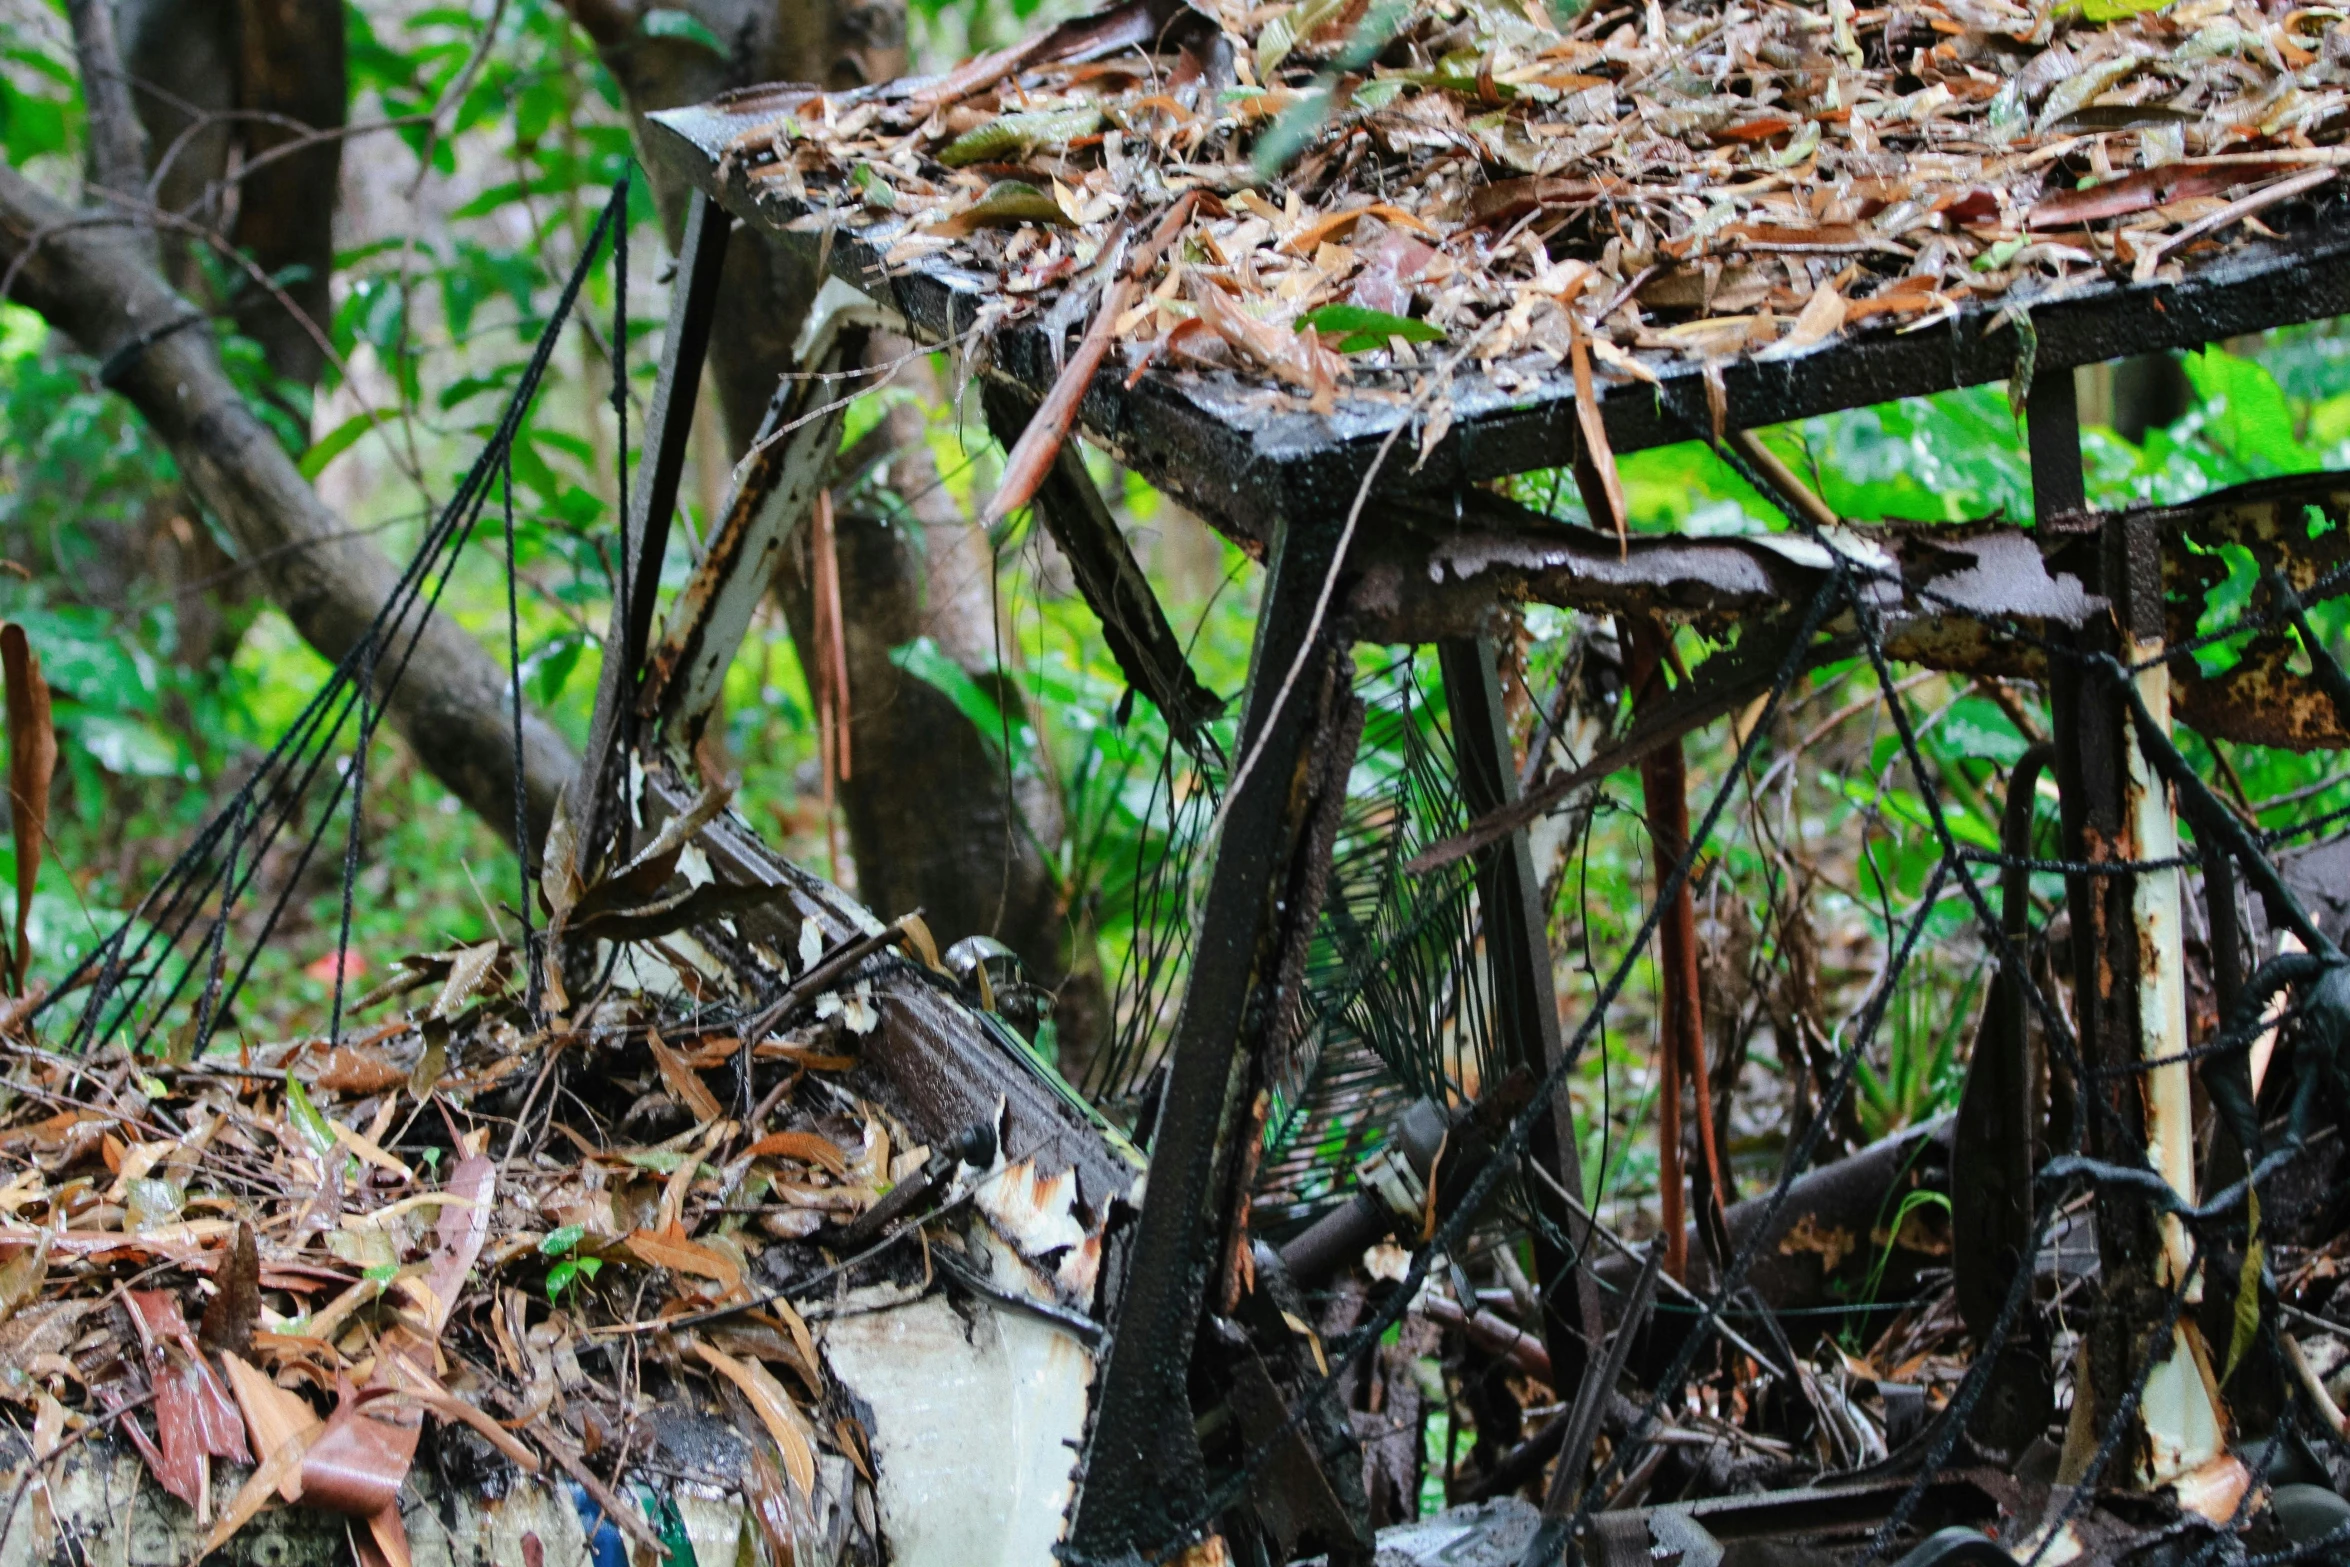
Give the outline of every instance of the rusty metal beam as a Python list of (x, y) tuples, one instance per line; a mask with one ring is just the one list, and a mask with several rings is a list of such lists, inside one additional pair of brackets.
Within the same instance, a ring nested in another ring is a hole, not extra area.
[[(1951, 1210), (1953, 1286), (1961, 1318), (1978, 1344), (1989, 1341), (2017, 1269), (2030, 1266), (2035, 1212), (2033, 1178), (2044, 1156), (2045, 1072), (2032, 1051), (2029, 964), (2030, 874), (2017, 863), (2032, 858), (2036, 792), (2055, 752), (2045, 742), (2029, 747), (2010, 773), (2000, 844), (2011, 861), (2002, 871), (2001, 926), (2007, 945), (1975, 1039), (1956, 1115), (1952, 1154)], [(1971, 1436), (1991, 1450), (2017, 1456), (2046, 1430), (2054, 1402), (2046, 1342), (2035, 1315), (2010, 1330), (1969, 1428)]]
[[(2142, 1059), (2184, 1049), (2183, 960), (2176, 955), (2177, 888), (2171, 875), (2068, 875), (2076, 1029), (2088, 1081), (2078, 1085), (2091, 1155), (2126, 1166), (2148, 1159), (2184, 1194), (2193, 1192), (2193, 1164), (2184, 1065), (2142, 1073)], [(2068, 632), (2076, 657), (2056, 661), (2049, 673), (2066, 860), (2113, 863), (2177, 850), (2167, 801), (2131, 732), (2124, 698), (2089, 661), (2159, 651), (2165, 633), (2162, 531), (2155, 517), (2140, 513), (2110, 516), (2069, 551), (2113, 608)], [(2187, 1261), (2185, 1235), (2140, 1192), (2110, 1183), (2095, 1194), (2101, 1263), (2098, 1295), (2089, 1323), (2086, 1385), (2076, 1393), (2099, 1430), (2124, 1414), (2125, 1400), (2147, 1359), (2156, 1363), (2125, 1432), (2121, 1472), (2147, 1485), (2183, 1477), (2220, 1453), (2226, 1421), (2207, 1391), (2191, 1321), (2181, 1318), (2169, 1344), (2147, 1342), (2148, 1325), (2164, 1320)], [(2068, 373), (2035, 384), (2027, 406), (2037, 512), (2046, 526), (2084, 510), (2073, 379)], [(2150, 710), (2168, 712), (2167, 670), (2159, 661), (2144, 673)]]
[(831, 475), (849, 391), (832, 374), (861, 356), (864, 331), (840, 296), (862, 298), (842, 288), (822, 292), (812, 309), (796, 373), (784, 377), (763, 418), (758, 437), (740, 466), (725, 513), (709, 535), (701, 560), (667, 615), (662, 645), (652, 653), (638, 700), (639, 717), (653, 721), (655, 737), (679, 755), (691, 755), (722, 694), (725, 675), (790, 543)]
[[(733, 219), (715, 202), (699, 195), (689, 205), (658, 377), (647, 415), (645, 447), (623, 523), (617, 591), (604, 648), (597, 700), (581, 765), (565, 795), (560, 814), (568, 824), (571, 879), (575, 887), (591, 881), (616, 830), (626, 831), (628, 813), (619, 797), (637, 730), (636, 699), (706, 351), (716, 314), (717, 288)], [(567, 981), (572, 975), (573, 953), (563, 957)]]
[[(1370, 642), (1423, 642), (1478, 633), (1500, 602), (1537, 601), (1590, 612), (1665, 616), (1743, 640), (1815, 591), (1827, 561), (1820, 548), (1796, 536), (1723, 537), (1637, 536), (1622, 548), (1613, 535), (1548, 517), (1479, 490), (1438, 510), (1403, 501), (1388, 507), (1388, 527), (1366, 542), (1348, 608), (1355, 635)], [(1840, 532), (1838, 543), (1874, 569), (1890, 655), (1907, 662), (1963, 673), (2041, 679), (2050, 675), (2039, 649), (2008, 634), (2011, 625), (2045, 636), (2065, 635), (2107, 617), (2093, 538), (2104, 519), (2084, 511), (2077, 486), (2058, 493), (2034, 530), (2001, 524), (1854, 526)], [(2191, 638), (2206, 595), (2227, 579), (2222, 546), (2241, 546), (2262, 566), (2279, 566), (2300, 588), (2350, 562), (2350, 528), (2338, 526), (2311, 537), (2309, 513), (2350, 523), (2350, 473), (2318, 473), (2238, 486), (2184, 505), (2140, 508), (2119, 515), (2159, 538), (2169, 641)], [(2186, 657), (2172, 665), (2173, 716), (2206, 737), (2299, 749), (2350, 748), (2350, 733), (2322, 690), (2286, 665), (2294, 646), (2281, 629), (2258, 636), (2231, 671), (2207, 677)], [(1735, 705), (1727, 685), (1714, 694)]]
[[(1266, 540), (1264, 520), (1279, 514), (1335, 532), (1349, 498), (1378, 462), (1383, 496), (1450, 496), (1494, 477), (1556, 466), (1580, 439), (1572, 376), (1563, 365), (1533, 371), (1521, 359), (1506, 382), (1463, 365), (1449, 383), (1450, 425), (1420, 459), (1379, 463), (1378, 452), (1425, 413), (1368, 377), (1348, 388), (1331, 415), (1315, 415), (1234, 376), (1155, 372), (1128, 388), (1121, 365), (1106, 365), (1084, 397), (1079, 418), (1092, 439), (1239, 539)], [(2182, 280), (2136, 285), (2099, 280), (2037, 304), (2030, 313), (2040, 380), (2053, 384), (2074, 366), (2170, 348), (2194, 348), (2233, 335), (2350, 312), (2350, 231), (2337, 200), (2312, 207), (2283, 238), (2250, 242), (2190, 269)], [(741, 99), (652, 115), (646, 150), (753, 224), (824, 257), (834, 272), (901, 311), (916, 338), (938, 345), (961, 339), (999, 297), (994, 281), (944, 261), (891, 266), (883, 258), (905, 231), (892, 223), (847, 233), (725, 153), (741, 133), (772, 115), (772, 107)], [(1806, 356), (1766, 362), (1745, 356), (1716, 367), (1728, 426), (1747, 429), (2012, 376), (2023, 350), (2018, 330), (1999, 319), (2005, 301), (1985, 299), (1930, 330), (1861, 330)], [(1708, 407), (1699, 364), (1658, 359), (1659, 386), (1602, 375), (1600, 412), (1618, 454), (1689, 438), (1677, 409)], [(986, 373), (1042, 394), (1060, 369), (1052, 332), (1024, 323), (997, 334)]]
[(1068, 1546), (1076, 1559), (1111, 1560), (1173, 1544), (1206, 1505), (1206, 1473), (1192, 1417), (1188, 1379), (1211, 1280), (1232, 1249), (1230, 1226), (1261, 1104), (1267, 1042), (1279, 1037), (1289, 999), (1278, 984), (1294, 931), (1313, 918), (1318, 891), (1294, 860), (1309, 833), (1319, 745), (1336, 739), (1331, 684), (1351, 703), (1344, 643), (1308, 640), (1324, 581), (1337, 567), (1326, 535), (1284, 528), (1272, 554), (1241, 727), (1239, 772), (1225, 800), (1208, 887), (1197, 921), (1191, 974), (1170, 1046), (1168, 1075), (1155, 1121), (1142, 1215), (1112, 1279), (1112, 1335), (1102, 1366)]
[[(1092, 481), (1073, 441), (1064, 443), (1034, 499), (1037, 515), (1069, 564), (1080, 591), (1100, 623), (1105, 642), (1128, 681), (1158, 708), (1176, 741), (1198, 756), (1206, 742), (1201, 727), (1223, 710), (1224, 702), (1199, 681), (1150, 583)], [(1037, 404), (1020, 389), (992, 381), (983, 388), (983, 401), (991, 431), (1007, 451), (1015, 447)]]

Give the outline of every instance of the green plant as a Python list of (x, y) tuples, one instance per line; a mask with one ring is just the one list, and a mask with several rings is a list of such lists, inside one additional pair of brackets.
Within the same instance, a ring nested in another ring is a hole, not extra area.
[(564, 1225), (549, 1233), (539, 1244), (540, 1255), (555, 1260), (547, 1275), (545, 1285), (549, 1303), (558, 1303), (565, 1290), (580, 1281), (593, 1281), (604, 1264), (599, 1257), (573, 1255), (586, 1233), (581, 1225)]

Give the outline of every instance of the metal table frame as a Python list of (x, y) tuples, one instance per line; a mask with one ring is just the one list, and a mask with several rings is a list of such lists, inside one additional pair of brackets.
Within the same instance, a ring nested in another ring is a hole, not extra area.
[[(1592, 607), (1708, 614), (1770, 628), (1805, 564), (1722, 542), (1756, 581), (1735, 591), (1704, 563), (1600, 548), (1589, 538), (1467, 488), (1501, 474), (1571, 465), (1581, 455), (1571, 382), (1562, 371), (1511, 392), (1464, 368), (1453, 388), (1453, 426), (1421, 462), (1403, 402), (1349, 394), (1328, 418), (1287, 410), (1227, 376), (1151, 373), (1130, 389), (1115, 366), (1100, 373), (1080, 409), (1083, 433), (1260, 556), (1268, 573), (1239, 725), (1241, 771), (1227, 799), (1154, 1133), (1148, 1197), (1114, 1268), (1110, 1323), (1068, 1551), (1079, 1559), (1114, 1559), (1159, 1545), (1197, 1516), (1206, 1492), (1190, 1387), (1195, 1343), (1232, 1259), (1264, 1071), (1261, 1046), (1282, 1010), (1282, 957), (1313, 894), (1313, 801), (1347, 730), (1346, 648), (1351, 634), (1438, 641), (1467, 802), (1479, 814), (1510, 801), (1516, 781), (1485, 622), (1504, 598), (1527, 595)], [(2350, 227), (2331, 214), (2286, 241), (2248, 244), (2175, 281), (2140, 287), (2099, 282), (2032, 307), (2028, 337), (1981, 305), (1927, 331), (1866, 333), (1781, 362), (1742, 359), (1726, 367), (1717, 404), (1737, 430), (2009, 376), (2030, 355), (2029, 441), (2040, 527), (2030, 556), (2055, 562), (2026, 584), (2026, 610), (2071, 604), (2061, 635), (2110, 639), (2107, 584), (2162, 569), (2160, 529), (2135, 524), (2126, 538), (2084, 514), (2074, 366), (2350, 312)], [(892, 231), (850, 235), (779, 199), (723, 154), (745, 120), (716, 105), (654, 115), (650, 143), (697, 187), (639, 491), (631, 507), (617, 651), (606, 680), (642, 679), (651, 605), (726, 232), (734, 221), (822, 253), (832, 274), (890, 309), (919, 342), (963, 342), (987, 296), (987, 281), (944, 266), (885, 267)], [(1137, 565), (1081, 474), (1039, 500), (1131, 678), (1182, 733), (1201, 709), (1171, 632)], [(1550, 956), (1522, 828), (1479, 866), (1498, 1027), (1509, 1055), (1539, 1070), (1561, 1049)], [(1431, 595), (1426, 515), (1465, 496), (1539, 558), (1509, 574), (1458, 583), (1452, 603), (1378, 618), (1359, 595), (1332, 610), (1329, 586), (1387, 562), (1392, 593)], [(2113, 700), (2060, 681), (2066, 835), (2074, 848), (2112, 828), (2126, 805)], [(1709, 403), (1698, 371), (1672, 370), (1657, 388), (1620, 380), (1602, 398), (1609, 439), (1619, 453), (1700, 435)], [(992, 424), (1008, 441), (1053, 379), (1056, 355), (1034, 325), (999, 332), (986, 367)], [(1600, 1328), (1591, 1278), (1566, 1255), (1546, 1255), (1546, 1337), (1566, 1392)], [(1901, 655), (1969, 668), (1949, 593), (1915, 613), (1920, 640)], [(1534, 1152), (1567, 1190), (1583, 1190), (1564, 1098)], [(2083, 1020), (2093, 1059), (2126, 1059), (2137, 1049), (2127, 1020), (2099, 1013)], [(1755, 688), (1730, 682), (1708, 703), (1692, 697), (1671, 740)], [(1375, 466), (1379, 505), (1341, 561), (1347, 519)], [(2074, 889), (2077, 917), (2126, 892), (2117, 876)], [(1930, 552), (1989, 536), (1962, 528), (1924, 542)], [(2126, 950), (2082, 958), (2129, 964)]]

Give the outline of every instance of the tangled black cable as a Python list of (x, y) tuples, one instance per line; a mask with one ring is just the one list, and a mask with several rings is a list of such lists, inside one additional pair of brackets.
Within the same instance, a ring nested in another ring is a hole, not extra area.
[[(1794, 1173), (1803, 1169), (1835, 1106), (1841, 1101), (1946, 880), (1955, 875), (2001, 959), (2023, 978), (2026, 997), (2063, 1064), (2079, 1082), (2091, 1080), (2068, 1018), (2035, 981), (1966, 868), (1968, 861), (1993, 858), (1963, 851), (1942, 810), (1916, 732), (1893, 679), (1878, 617), (1857, 579), (1875, 574), (1798, 517), (1794, 521), (1827, 550), (1834, 565), (1809, 608), (1788, 660), (1682, 859), (1660, 886), (1654, 903), (1561, 1059), (1545, 1077), (1450, 1220), (1415, 1255), (1404, 1279), (1382, 1309), (1340, 1345), (1340, 1359), (1351, 1367), (1402, 1314), (1427, 1278), (1434, 1258), (1456, 1247), (1505, 1170), (1524, 1156), (1532, 1128), (1577, 1062), (1593, 1027), (1620, 990), (1630, 965), (1711, 836), (1730, 786), (1750, 762), (1754, 746), (1798, 670), (1832, 600), (1852, 610), (1880, 686), (1891, 704), (1905, 759), (1925, 801), (1941, 851), (1933, 877), (1888, 969), (1823, 1096), (1824, 1113), (1813, 1120), (1765, 1207), (1765, 1215), (1735, 1257), (1629, 1435), (1580, 1495), (1575, 1517), (1563, 1529), (1552, 1528), (1528, 1551), (1531, 1562), (1545, 1549), (1567, 1547), (1588, 1521), (1591, 1506), (1674, 1399), (1707, 1338), (1704, 1328), (1726, 1312), (1787, 1198)], [(1919, 1473), (1871, 1542), (1871, 1561), (1889, 1553), (1963, 1433), (1967, 1419), (1987, 1388), (1991, 1369), (2030, 1305), (2032, 1269), (2019, 1269), (1985, 1343), (1942, 1420)], [(2089, 1476), (2101, 1471), (2123, 1438), (2147, 1380), (2168, 1356), (2150, 1351), (2107, 1422)], [(2077, 1150), (2085, 1128), (2075, 1123), (2070, 1147), (2052, 1159), (2043, 1176), (2051, 1186), (2094, 1185), (2099, 1177), (2159, 1176), (2081, 1161)], [(1221, 1488), (1168, 1548), (1196, 1534), (1241, 1497), (1273, 1451), (1269, 1443)], [(2053, 1195), (2040, 1206), (2030, 1254), (2037, 1256), (2061, 1205)], [(2162, 1339), (2167, 1342), (2195, 1270), (2192, 1266), (2175, 1282)], [(2228, 846), (2238, 858), (2258, 859), (2272, 886), (2276, 875), (2246, 834)], [(2079, 651), (2015, 626), (2014, 633), (2061, 657), (2079, 659)], [(2211, 1206), (2220, 1210), (2242, 1203), (2250, 1183), (2239, 1183)], [(2192, 862), (2181, 859), (2140, 864), (2135, 870), (2181, 869)], [(2289, 831), (2262, 835), (2262, 848), (2300, 833)], [(1762, 494), (1772, 491), (1757, 473), (1742, 472)], [(2096, 1095), (2087, 1095), (2111, 1121), (2115, 1112)], [(1285, 1423), (1291, 1431), (1304, 1425), (1303, 1409)], [(2071, 1517), (2069, 1510), (2050, 1525), (2049, 1538)], [(1723, 451), (1723, 457), (1745, 471), (1735, 452)], [(1326, 1397), (1333, 1382), (1315, 1390), (1313, 1397)], [(2240, 625), (2212, 637), (2223, 638), (2245, 628)]]
[[(135, 1048), (168, 1015), (200, 969), (206, 976), (194, 1020), (192, 1050), (201, 1054), (252, 972), (340, 806), (349, 797), (331, 1032), (340, 1032), (368, 750), (490, 495), (491, 478), (504, 473), (507, 491), (507, 580), (518, 851), (525, 861), (523, 899), (526, 933), (529, 901), (518, 619), (511, 507), (511, 449), (550, 364), (554, 346), (607, 239), (611, 242), (624, 334), (627, 174), (622, 175), (600, 213), (490, 437), (422, 539), (374, 617), (285, 732), (118, 926), (83, 958), (31, 1014), (38, 1018), (84, 987), (88, 989), (66, 1048), (76, 1051), (131, 1024), (126, 1044)], [(225, 977), (230, 922), (279, 838), (294, 825), (354, 711), (358, 717), (350, 763), (337, 777), (303, 838), (292, 868), (230, 979)], [(182, 963), (154, 1006), (139, 1016), (169, 961), (217, 897), (202, 947), (206, 961)]]

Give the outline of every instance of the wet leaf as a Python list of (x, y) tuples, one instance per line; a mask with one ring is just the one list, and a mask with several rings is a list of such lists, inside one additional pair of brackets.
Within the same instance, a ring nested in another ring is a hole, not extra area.
[(1395, 337), (1413, 343), (1442, 341), (1446, 334), (1433, 324), (1351, 304), (1331, 304), (1309, 311), (1297, 318), (1297, 329), (1313, 328), (1331, 340), (1336, 351), (1349, 354), (1374, 349), (1385, 349)]
[(199, 1320), (198, 1343), (207, 1350), (235, 1355), (247, 1353), (260, 1311), (260, 1273), (258, 1249), (250, 1226), (240, 1221), (214, 1280), (218, 1289)]
[(288, 1118), (313, 1153), (322, 1160), (331, 1155), (338, 1144), (332, 1123), (318, 1111), (299, 1079), (289, 1076), (285, 1084), (285, 1101)]
[(14, 953), (10, 956), (11, 992), (22, 994), (30, 955), (29, 919), (46, 840), (50, 785), (58, 754), (48, 686), (21, 624), (0, 625), (0, 677), (4, 677), (9, 754), (8, 783), (12, 810), (11, 829), (15, 850), (17, 892)]
[(649, 1035), (648, 1044), (662, 1078), (672, 1095), (692, 1113), (698, 1123), (707, 1124), (724, 1118), (724, 1108), (702, 1078), (655, 1033)]
[(2260, 1232), (2260, 1206), (2257, 1192), (2247, 1186), (2247, 1245), (2237, 1281), (2230, 1337), (2220, 1380), (2223, 1386), (2231, 1379), (2243, 1357), (2257, 1341), (2261, 1314), (2260, 1289), (2265, 1263), (2265, 1241)]
[(975, 203), (932, 228), (933, 234), (962, 235), (984, 227), (1014, 227), (1033, 223), (1064, 227), (1072, 226), (1070, 218), (1051, 194), (1026, 181), (1007, 179), (993, 184)]
[(755, 1361), (740, 1361), (698, 1340), (691, 1346), (705, 1362), (739, 1388), (773, 1439), (789, 1475), (802, 1497), (813, 1497), (816, 1479), (813, 1446), (803, 1417), (775, 1377)]
[(848, 1158), (836, 1143), (818, 1134), (802, 1131), (779, 1131), (762, 1136), (745, 1151), (747, 1157), (782, 1157), (819, 1165), (838, 1177), (848, 1172)]

